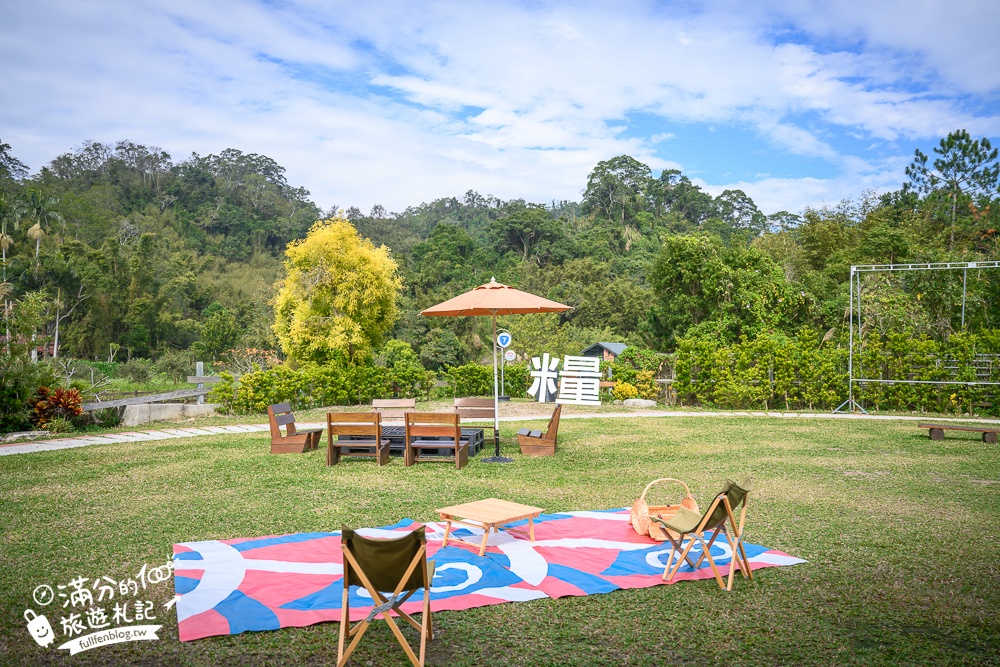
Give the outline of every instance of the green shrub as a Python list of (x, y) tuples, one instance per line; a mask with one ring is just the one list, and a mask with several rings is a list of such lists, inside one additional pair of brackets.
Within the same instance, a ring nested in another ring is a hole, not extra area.
[(644, 371), (651, 372), (653, 378), (667, 356), (654, 351), (633, 346), (629, 346), (619, 355), (615, 359), (610, 365), (613, 380), (635, 384), (637, 373)]
[(287, 402), (297, 409), (339, 405), (361, 405), (370, 403), (374, 398), (385, 398), (395, 395), (414, 396), (419, 392), (426, 393), (432, 381), (430, 375), (421, 368), (419, 373), (409, 364), (396, 365), (392, 368), (370, 365), (352, 366), (329, 363), (323, 365), (308, 363), (295, 370), (285, 365), (266, 370), (259, 370), (243, 375), (237, 383), (233, 375), (227, 372), (220, 373), (221, 381), (215, 385), (208, 396), (208, 401), (219, 404), (218, 411), (224, 413), (249, 414), (265, 412), (267, 405)]
[(98, 410), (94, 410), (90, 412), (90, 416), (93, 423), (101, 427), (110, 428), (117, 426), (121, 423), (121, 415), (119, 409), (115, 408), (105, 408)]
[(467, 364), (462, 366), (446, 367), (444, 377), (450, 395), (455, 397), (478, 396), (493, 396), (493, 367), (480, 364)]
[(129, 380), (138, 384), (148, 383), (152, 378), (154, 366), (153, 361), (143, 358), (135, 357), (120, 365), (118, 369), (119, 376)]
[(75, 426), (70, 420), (63, 417), (56, 417), (47, 423), (44, 428), (47, 432), (58, 434), (75, 432)]

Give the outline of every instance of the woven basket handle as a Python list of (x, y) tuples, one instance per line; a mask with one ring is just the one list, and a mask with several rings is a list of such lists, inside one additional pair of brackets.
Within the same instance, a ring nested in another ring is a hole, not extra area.
[(690, 491), (687, 485), (683, 481), (673, 478), (661, 478), (651, 481), (645, 488), (640, 497), (639, 501), (644, 501), (646, 494), (651, 487), (660, 482), (673, 482), (679, 484), (684, 488), (686, 496), (691, 496)]

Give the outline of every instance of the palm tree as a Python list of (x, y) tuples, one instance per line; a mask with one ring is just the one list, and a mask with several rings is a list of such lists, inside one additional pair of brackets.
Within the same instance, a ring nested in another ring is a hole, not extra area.
[(36, 242), (34, 275), (36, 279), (39, 265), (40, 242), (45, 233), (44, 225), (47, 225), (54, 221), (61, 221), (62, 217), (54, 208), (60, 201), (54, 197), (47, 196), (36, 188), (29, 188), (22, 196), (18, 210), (19, 215), (34, 221), (35, 223), (27, 232), (28, 237)]

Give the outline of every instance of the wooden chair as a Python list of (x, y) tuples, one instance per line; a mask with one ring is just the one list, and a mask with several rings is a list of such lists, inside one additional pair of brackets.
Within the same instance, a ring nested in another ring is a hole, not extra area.
[[(338, 667), (344, 667), (371, 623), (381, 614), (413, 665), (422, 667), (425, 662), (427, 639), (433, 639), (432, 619), (430, 605), (430, 591), (434, 570), (434, 562), (427, 561), (425, 527), (421, 527), (397, 539), (367, 538), (346, 527), (342, 531), (343, 577), (343, 594), (338, 649)], [(364, 619), (350, 626), (350, 586), (363, 586), (372, 600), (373, 608)], [(415, 653), (403, 635), (391, 614), (394, 614), (420, 632), (419, 658)], [(420, 588), (423, 592), (422, 618), (420, 624), (400, 607)], [(348, 638), (352, 642), (344, 649)]]
[(561, 405), (557, 405), (555, 409), (545, 432), (524, 428), (519, 430), (517, 436), (522, 455), (533, 457), (544, 456), (552, 456), (555, 452), (559, 421), (561, 414)]
[[(686, 562), (696, 570), (704, 559), (708, 560), (720, 588), (732, 590), (734, 571), (739, 568), (744, 577), (752, 579), (752, 571), (743, 544), (742, 538), (748, 498), (751, 488), (750, 478), (739, 484), (728, 480), (723, 490), (719, 492), (703, 515), (681, 506), (672, 518), (665, 520), (655, 516), (649, 517), (663, 526), (672, 547), (662, 578), (669, 583), (677, 573), (682, 563)], [(724, 584), (718, 568), (709, 551), (720, 533), (725, 536), (732, 552), (728, 581)], [(690, 560), (689, 553), (696, 540), (700, 543), (702, 554), (695, 563)], [(734, 511), (742, 506), (739, 523), (735, 520)], [(704, 535), (705, 531), (713, 531), (710, 539), (706, 542)], [(688, 544), (681, 549), (686, 535)]]
[[(379, 466), (388, 464), (390, 453), (388, 440), (383, 441), (381, 433), (381, 414), (372, 412), (344, 412), (340, 413), (327, 413), (327, 431), (328, 437), (327, 466), (337, 465), (342, 457), (352, 457), (375, 458)], [(344, 439), (351, 436), (358, 436), (363, 439)], [(338, 441), (332, 440), (335, 434)]]
[(415, 398), (408, 398), (406, 399), (373, 399), (372, 404), (373, 410), (381, 414), (383, 420), (387, 419), (402, 420), (406, 412), (415, 410)]
[[(302, 453), (317, 448), (323, 429), (317, 429), (297, 430), (295, 426), (295, 418), (288, 403), (267, 406), (271, 438), (271, 454), (290, 453)], [(285, 426), (286, 430), (284, 436), (281, 432), (280, 426)]]
[[(453, 400), (455, 412), (463, 419), (468, 420), (487, 420), (494, 421), (496, 413), (494, 400), (491, 398), (457, 398)], [(494, 429), (494, 447), (496, 447), (499, 434)]]
[[(454, 413), (407, 412), (405, 416), (405, 466), (411, 466), (418, 462), (454, 460), (457, 469), (464, 467), (468, 461), (469, 442), (461, 439), (460, 416)], [(450, 450), (454, 453), (450, 456), (432, 455), (424, 455), (424, 450), (443, 450)]]

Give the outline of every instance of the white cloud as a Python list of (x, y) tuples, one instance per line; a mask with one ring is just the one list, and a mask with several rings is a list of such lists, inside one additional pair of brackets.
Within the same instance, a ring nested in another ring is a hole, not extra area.
[[(761, 10), (720, 0), (690, 11), (648, 2), (520, 5), (453, 2), (328, 3), (154, 2), (115, 4), (53, 1), (11, 5), (0, 28), (0, 70), (10, 102), (0, 107), (0, 137), (12, 145), (16, 155), (35, 169), (86, 138), (107, 141), (123, 138), (161, 146), (182, 160), (190, 150), (205, 154), (231, 147), (269, 155), (287, 168), (290, 182), (308, 187), (321, 207), (382, 204), (392, 210), (472, 189), (506, 198), (577, 199), (596, 162), (627, 153), (655, 167), (698, 171), (710, 184), (729, 177), (704, 171), (694, 155), (677, 160), (677, 124), (724, 127), (762, 137), (777, 155), (805, 156), (832, 164), (839, 175), (823, 179), (771, 165), (766, 154), (749, 171), (773, 175), (738, 185), (757, 200), (761, 210), (794, 210), (816, 198), (856, 196), (866, 187), (897, 187), (902, 177), (902, 163), (859, 169), (873, 159), (865, 144), (908, 157), (913, 149), (903, 141), (933, 140), (960, 126), (992, 137), (1000, 135), (1000, 116), (993, 109), (1000, 78), (998, 46), (975, 42), (998, 15), (995, 9), (959, 2), (956, 11), (967, 27), (955, 27), (943, 5), (893, 5), (892, 10), (851, 3), (817, 3), (800, 12), (797, 3), (774, 1)], [(636, 113), (661, 120), (646, 127), (628, 127)]]

